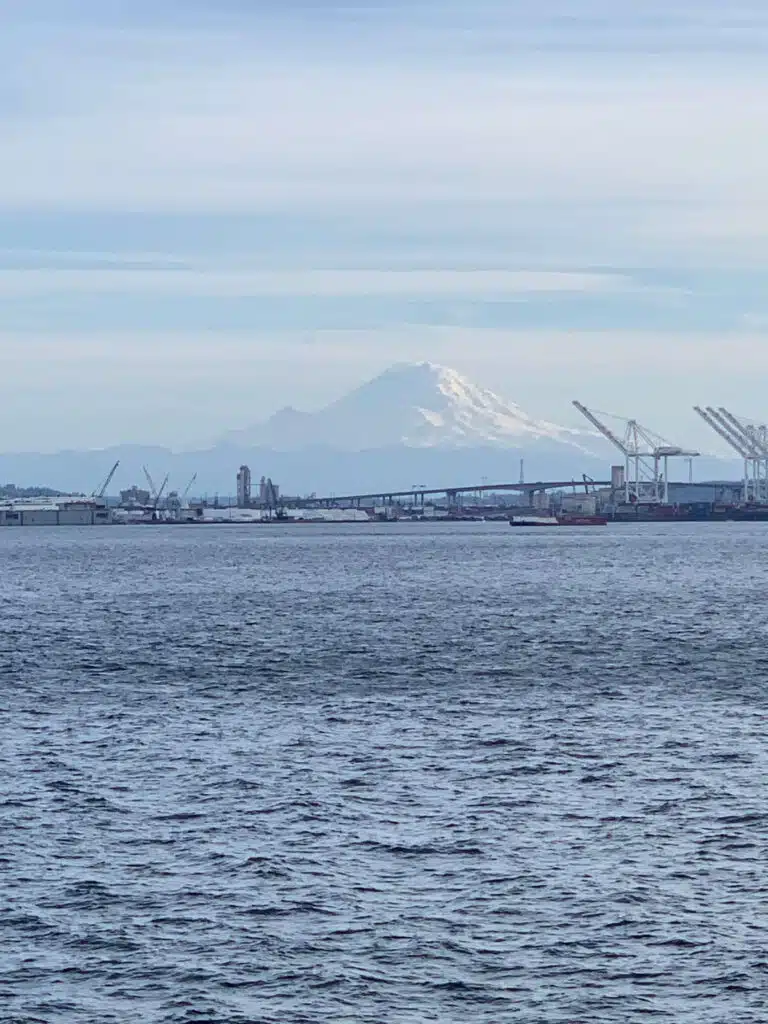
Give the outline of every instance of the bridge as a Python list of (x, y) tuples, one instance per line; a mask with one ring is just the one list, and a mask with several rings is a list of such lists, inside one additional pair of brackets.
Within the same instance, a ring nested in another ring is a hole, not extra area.
[(542, 492), (571, 488), (575, 491), (583, 487), (587, 492), (591, 487), (610, 486), (612, 481), (597, 481), (584, 475), (580, 481), (575, 479), (552, 481), (485, 483), (462, 486), (429, 488), (413, 487), (407, 490), (388, 490), (375, 492), (306, 498), (295, 501), (291, 498), (291, 505), (304, 508), (358, 508), (393, 505), (405, 500), (408, 504), (424, 506), (426, 497), (434, 498), (444, 496), (449, 507), (459, 506), (461, 496), (471, 494), (479, 496), (485, 493), (500, 492), (515, 492), (527, 494), (529, 505), (533, 505), (535, 495)]

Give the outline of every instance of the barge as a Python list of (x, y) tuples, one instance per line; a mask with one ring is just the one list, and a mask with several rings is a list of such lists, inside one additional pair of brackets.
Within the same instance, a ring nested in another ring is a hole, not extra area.
[(601, 515), (573, 514), (565, 513), (556, 515), (530, 515), (512, 516), (509, 521), (509, 525), (513, 527), (577, 526), (606, 526), (609, 518)]

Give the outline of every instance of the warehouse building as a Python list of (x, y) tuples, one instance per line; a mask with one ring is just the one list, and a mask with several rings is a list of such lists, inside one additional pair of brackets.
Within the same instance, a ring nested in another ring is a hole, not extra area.
[(73, 497), (0, 502), (0, 526), (45, 526), (68, 525), (78, 526), (108, 524), (112, 522), (112, 513), (103, 500), (79, 496)]

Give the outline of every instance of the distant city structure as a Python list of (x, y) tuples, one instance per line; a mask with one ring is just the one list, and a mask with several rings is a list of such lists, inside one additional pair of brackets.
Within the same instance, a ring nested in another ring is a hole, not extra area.
[(238, 508), (248, 508), (251, 503), (251, 473), (250, 468), (246, 465), (241, 465), (237, 474), (237, 504)]
[(271, 479), (262, 475), (259, 482), (258, 495), (255, 499), (252, 495), (252, 477), (250, 468), (246, 465), (241, 465), (238, 471), (236, 480), (237, 486), (237, 493), (236, 504), (239, 509), (259, 508), (277, 512), (280, 505), (279, 487), (273, 483)]
[[(722, 479), (716, 467), (710, 478), (694, 482), (694, 464), (701, 461), (698, 451), (669, 442), (635, 420), (595, 410), (575, 400), (572, 404), (621, 455), (611, 460), (610, 473), (555, 473), (535, 477), (519, 456), (524, 440), (570, 447), (588, 460), (588, 470), (597, 457), (562, 437), (566, 429), (532, 421), (510, 406), (508, 418), (519, 418), (522, 431), (515, 433), (511, 456), (494, 483), (486, 462), (470, 470), (468, 483), (458, 447), (450, 473), (457, 482), (441, 486), (414, 484), (401, 490), (364, 488), (344, 493), (282, 494), (270, 476), (261, 475), (252, 492), (252, 472), (246, 464), (240, 465), (236, 478), (236, 500), (229, 484), (226, 497), (188, 499), (197, 474), (183, 488), (168, 490), (169, 472), (156, 484), (146, 465), (142, 467), (148, 488), (131, 487), (120, 492), (120, 506), (106, 494), (120, 463), (116, 461), (104, 479), (89, 495), (48, 495), (45, 488), (0, 487), (0, 525), (87, 525), (106, 522), (130, 524), (144, 523), (356, 521), (447, 519), (520, 520), (522, 508), (551, 524), (586, 525), (609, 522), (768, 520), (768, 424), (738, 417), (723, 406), (694, 406), (696, 414), (743, 460), (742, 480)], [(496, 410), (496, 398), (462, 381), (453, 371), (422, 365), (416, 374), (423, 398), (413, 414), (426, 415), (430, 393), (441, 409), (486, 402)], [(506, 436), (489, 434), (480, 420), (475, 430), (459, 435), (469, 440), (481, 436), (503, 442)], [(670, 479), (670, 468), (685, 466), (686, 481)], [(350, 411), (350, 423), (360, 412), (357, 398)], [(397, 370), (393, 376), (410, 378), (414, 371)], [(363, 444), (361, 432), (349, 429), (357, 444)], [(346, 472), (360, 472), (357, 460)], [(362, 466), (362, 475), (369, 478), (370, 470)], [(435, 440), (430, 433), (425, 447)]]

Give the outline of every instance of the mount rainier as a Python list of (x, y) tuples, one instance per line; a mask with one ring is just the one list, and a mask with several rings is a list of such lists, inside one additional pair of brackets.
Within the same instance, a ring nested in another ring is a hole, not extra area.
[(533, 418), (516, 405), (443, 366), (424, 362), (397, 364), (316, 412), (302, 412), (289, 407), (245, 429), (232, 431), (207, 446), (177, 453), (166, 448), (124, 444), (101, 450), (0, 454), (0, 479), (23, 486), (44, 485), (62, 490), (91, 492), (118, 458), (121, 464), (113, 483), (115, 490), (143, 480), (142, 465), (161, 478), (170, 473), (169, 487), (182, 489), (195, 472), (200, 496), (235, 494), (235, 475), (240, 464), (249, 464), (254, 478), (270, 476), (286, 494), (382, 492), (407, 489), (415, 485), (443, 487), (518, 480), (522, 458), (527, 480), (580, 480), (582, 472), (603, 480), (616, 454), (596, 435)]
[(595, 438), (590, 433), (562, 427), (530, 416), (516, 405), (505, 401), (491, 391), (473, 384), (455, 370), (430, 362), (398, 364), (317, 412), (309, 413), (286, 407), (262, 423), (227, 434), (226, 441), (240, 445), (268, 447), (276, 451), (291, 451), (320, 445), (340, 451), (358, 451), (403, 446), (407, 448), (432, 449), (489, 447), (511, 449), (553, 445), (565, 447), (577, 462), (579, 454), (594, 454)]

